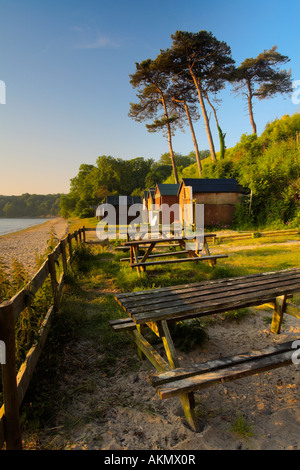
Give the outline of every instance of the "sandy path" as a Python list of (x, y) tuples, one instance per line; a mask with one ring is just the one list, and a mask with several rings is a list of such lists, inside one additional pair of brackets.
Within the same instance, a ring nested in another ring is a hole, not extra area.
[(67, 221), (61, 218), (56, 218), (41, 224), (15, 233), (4, 235), (0, 237), (0, 260), (7, 266), (8, 271), (14, 259), (21, 262), (31, 276), (36, 273), (36, 254), (42, 254), (46, 250), (52, 227), (53, 228), (58, 239), (62, 239), (67, 232), (68, 225)]
[[(202, 429), (200, 433), (195, 433), (187, 426), (178, 397), (161, 401), (146, 377), (155, 370), (147, 360), (140, 361), (138, 367), (133, 367), (132, 359), (133, 349), (120, 348), (120, 355), (109, 374), (101, 367), (101, 355), (96, 337), (90, 341), (84, 340), (70, 344), (64, 353), (63, 376), (60, 386), (65, 401), (50, 428), (40, 429), (36, 444), (33, 435), (24, 433), (23, 438), (27, 448), (57, 450), (103, 450), (110, 451), (153, 450), (189, 451), (200, 450), (299, 450), (300, 421), (299, 390), (300, 365), (293, 365), (217, 385), (195, 393), (196, 409)], [(255, 314), (249, 314), (239, 322), (223, 320), (221, 315), (207, 328), (208, 339), (202, 347), (196, 347), (188, 354), (178, 351), (181, 367), (260, 348), (279, 342), (289, 341), (299, 337), (300, 327), (298, 319), (286, 315), (281, 334), (277, 336), (270, 333), (270, 325), (266, 324), (265, 317), (271, 318), (272, 312), (255, 308)], [(241, 416), (251, 428), (252, 436), (244, 437), (230, 428)], [(163, 348), (156, 344), (157, 349), (163, 354)]]

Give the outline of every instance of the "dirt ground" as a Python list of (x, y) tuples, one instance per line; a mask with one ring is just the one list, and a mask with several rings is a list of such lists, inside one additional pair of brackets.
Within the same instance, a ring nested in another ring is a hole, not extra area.
[[(179, 399), (175, 398), (162, 401), (148, 381), (147, 376), (153, 369), (148, 360), (139, 361), (137, 367), (132, 368), (132, 351), (125, 357), (120, 357), (118, 363), (114, 365), (114, 375), (110, 376), (97, 367), (98, 357), (92, 343), (75, 344), (65, 352), (66, 373), (61, 384), (65, 396), (64, 409), (58, 417), (54, 427), (39, 433), (38, 442), (32, 444), (32, 435), (28, 437), (28, 447), (70, 450), (219, 450), (293, 450), (300, 449), (299, 437), (300, 433), (300, 365), (294, 365), (211, 387), (195, 394), (197, 411), (201, 425), (201, 433), (195, 433), (187, 426)], [(228, 322), (220, 317), (207, 328), (209, 337), (204, 346), (186, 354), (179, 354), (180, 365), (195, 363), (248, 351), (271, 344), (299, 338), (300, 325), (296, 318), (287, 315), (280, 335), (273, 336), (265, 319), (272, 316), (271, 311), (256, 309), (254, 315), (249, 315), (238, 322)], [(231, 428), (241, 417), (251, 430), (250, 435), (243, 436)]]

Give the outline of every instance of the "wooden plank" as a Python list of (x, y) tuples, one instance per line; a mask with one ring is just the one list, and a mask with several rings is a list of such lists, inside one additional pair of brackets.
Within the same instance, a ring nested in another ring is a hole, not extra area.
[(227, 311), (245, 307), (256, 306), (273, 301), (276, 297), (284, 292), (285, 294), (293, 292), (299, 291), (299, 284), (287, 286), (284, 289), (280, 286), (276, 288), (270, 289), (255, 293), (251, 292), (246, 294), (242, 293), (237, 295), (225, 297), (214, 301), (193, 303), (189, 300), (189, 304), (182, 303), (180, 306), (161, 309), (157, 308), (150, 311), (135, 314), (131, 314), (129, 310), (128, 312), (137, 324), (145, 323), (148, 321), (158, 321), (168, 319), (176, 320), (192, 318), (217, 313), (221, 313)]
[(170, 368), (169, 364), (162, 358), (146, 339), (137, 331), (128, 331), (128, 333), (133, 339), (137, 345), (149, 360), (156, 369), (160, 371), (169, 370)]
[[(153, 242), (158, 243), (175, 242), (184, 241), (191, 241), (192, 239), (193, 238), (189, 238), (178, 236), (180, 237), (162, 238), (152, 238), (137, 240), (127, 241), (123, 244), (126, 246), (141, 245), (149, 244)], [(204, 234), (204, 239), (216, 237), (216, 234)]]
[(18, 401), (18, 405), (20, 406), (24, 397), (32, 377), (35, 368), (39, 358), (47, 337), (51, 324), (52, 317), (55, 307), (51, 306), (46, 315), (39, 332), (38, 339), (28, 352), (25, 360), (21, 366), (18, 372), (17, 377)]
[(4, 405), (2, 405), (2, 407), (0, 409), (0, 450), (2, 450), (4, 442), (5, 442), (5, 438), (4, 421)]
[[(136, 263), (138, 273), (140, 273), (140, 267), (138, 261), (138, 250), (137, 246), (133, 245), (132, 247), (134, 259), (135, 259), (135, 265)], [(130, 266), (134, 264), (132, 263), (131, 263)]]
[[(193, 393), (184, 393), (180, 395), (180, 399), (183, 410), (188, 423), (195, 432), (199, 432), (199, 421), (197, 418), (195, 411), (195, 402)], [(162, 331), (160, 336), (161, 336), (168, 359), (170, 365), (172, 369), (179, 367), (179, 361), (177, 355), (171, 335), (166, 321), (160, 322), (160, 327)]]
[[(139, 307), (143, 311), (142, 307), (145, 306), (150, 308), (150, 305), (156, 305), (158, 302), (161, 307), (167, 306), (166, 302), (172, 302), (173, 306), (175, 301), (187, 299), (194, 299), (203, 297), (207, 298), (207, 296), (211, 295), (215, 298), (221, 297), (230, 293), (238, 292), (245, 288), (250, 289), (266, 288), (272, 285), (278, 285), (278, 279), (267, 279), (259, 280), (251, 283), (233, 282), (225, 284), (224, 283), (220, 284), (218, 283), (206, 285), (196, 288), (185, 287), (184, 289), (174, 289), (174, 291), (161, 292), (155, 291), (153, 295), (146, 294), (145, 296), (141, 296), (125, 298), (122, 302), (123, 306), (132, 312), (137, 313)], [(296, 278), (300, 280), (300, 276), (293, 276), (286, 281), (290, 283), (291, 279), (296, 282)]]
[(5, 363), (1, 365), (2, 370), (3, 401), (5, 413), (5, 432), (6, 450), (22, 450), (22, 445), (21, 428), (20, 423), (16, 376), (15, 342), (15, 324), (13, 308), (13, 301), (8, 301), (6, 305), (1, 307), (0, 312), (0, 328), (1, 340), (5, 343), (6, 359)]
[(286, 304), (285, 313), (286, 313), (295, 317), (299, 319), (300, 319), (300, 306), (295, 305), (287, 302)]
[(256, 350), (239, 354), (231, 357), (224, 357), (198, 364), (194, 364), (187, 368), (179, 368), (161, 373), (152, 373), (148, 375), (149, 382), (154, 386), (158, 386), (176, 380), (184, 379), (205, 373), (214, 371), (219, 369), (223, 369), (259, 358), (275, 355), (287, 351), (292, 351), (292, 345), (294, 341), (289, 341), (289, 342), (272, 345), (260, 350)]
[(55, 253), (54, 251), (48, 255), (48, 264), (51, 281), (52, 296), (53, 298), (55, 311), (58, 311), (59, 306), (58, 291), (58, 284), (56, 276), (55, 257)]
[(155, 311), (165, 311), (170, 307), (175, 311), (175, 307), (184, 308), (189, 307), (193, 304), (198, 304), (199, 308), (205, 308), (206, 305), (228, 302), (235, 297), (239, 297), (243, 296), (247, 298), (251, 295), (254, 301), (265, 294), (269, 297), (269, 293), (274, 293), (274, 298), (275, 298), (282, 293), (300, 290), (300, 279), (298, 280), (290, 280), (282, 281), (279, 286), (277, 283), (270, 283), (262, 286), (258, 285), (248, 285), (246, 287), (224, 291), (224, 289), (220, 292), (216, 290), (199, 291), (199, 293), (194, 292), (193, 295), (189, 294), (184, 294), (162, 299), (156, 299), (152, 302), (145, 303), (141, 304), (140, 302), (132, 303), (129, 306), (125, 304), (130, 315)]
[[(155, 246), (155, 242), (154, 242), (152, 243), (151, 243), (146, 252), (143, 256), (141, 262), (141, 264), (145, 264), (144, 263), (148, 257), (151, 253), (153, 249)], [(139, 257), (137, 256), (136, 258), (138, 262)]]
[(135, 262), (137, 263), (130, 264), (130, 267), (135, 267), (139, 266), (141, 267), (145, 266), (162, 264), (179, 263), (193, 261), (210, 261), (215, 260), (221, 258), (226, 258), (229, 256), (227, 255), (223, 255), (219, 254), (221, 255), (201, 256), (193, 258), (186, 258), (171, 260), (153, 261), (149, 261), (144, 263), (140, 262)]
[(11, 300), (14, 305), (14, 310), (15, 320), (16, 320), (21, 311), (25, 308), (30, 305), (34, 298), (35, 293), (41, 288), (46, 279), (49, 274), (48, 260), (46, 260), (38, 271), (26, 286), (14, 296), (13, 296)]
[(67, 240), (66, 238), (60, 241), (61, 248), (62, 260), (63, 266), (63, 270), (66, 275), (68, 270), (67, 258), (66, 247)]
[(168, 359), (170, 365), (172, 369), (179, 367), (179, 363), (172, 338), (166, 321), (162, 321), (161, 324), (162, 332), (161, 336), (164, 346)]
[(272, 319), (271, 330), (274, 334), (278, 334), (280, 333), (283, 317), (286, 301), (286, 297), (287, 296), (284, 295), (276, 297), (275, 306)]
[[(170, 252), (157, 253), (149, 255), (148, 258), (157, 258), (169, 256), (176, 256), (180, 254), (186, 254), (189, 252), (186, 250), (182, 250), (184, 251), (168, 251)], [(130, 258), (124, 258), (120, 259), (121, 262), (126, 261), (130, 261)], [(139, 260), (143, 258), (142, 256), (139, 256), (138, 259)]]
[(161, 399), (166, 399), (184, 393), (193, 392), (216, 384), (238, 379), (244, 377), (292, 364), (292, 351), (288, 351), (278, 354), (269, 356), (262, 358), (258, 358), (254, 360), (230, 367), (194, 376), (186, 379), (178, 380), (157, 386), (157, 392)]
[(57, 303), (59, 309), (60, 301), (62, 296), (63, 288), (65, 284), (65, 275), (66, 274), (62, 273), (59, 280), (58, 284), (57, 295)]
[(118, 294), (115, 296), (116, 300), (122, 301), (126, 299), (130, 299), (131, 297), (136, 298), (140, 296), (147, 296), (160, 295), (163, 293), (168, 293), (170, 290), (173, 293), (187, 289), (192, 288), (197, 289), (203, 287), (218, 285), (222, 285), (223, 284), (227, 286), (231, 284), (234, 285), (240, 282), (252, 282), (258, 280), (262, 280), (266, 278), (274, 279), (275, 277), (279, 280), (287, 275), (291, 275), (295, 276), (300, 273), (300, 268), (289, 268), (289, 269), (278, 271), (259, 273), (242, 276), (238, 276), (221, 279), (191, 283), (183, 284), (175, 286), (170, 286), (162, 288), (152, 289), (147, 289), (142, 291), (134, 292), (127, 292)]
[(109, 323), (113, 330), (116, 332), (131, 330), (136, 328), (134, 321), (130, 318), (127, 319), (120, 319), (123, 321), (118, 320), (110, 321)]
[(116, 294), (115, 298), (122, 301), (129, 300), (132, 298), (136, 298), (140, 296), (160, 295), (160, 294), (164, 293), (168, 294), (170, 292), (175, 293), (179, 291), (183, 291), (191, 288), (196, 289), (204, 287), (222, 285), (234, 285), (240, 282), (245, 283), (251, 283), (252, 281), (263, 280), (264, 278), (268, 278), (272, 279), (276, 278), (279, 280), (288, 275), (296, 275), (300, 274), (300, 270), (298, 269), (292, 269), (280, 271), (255, 274), (243, 276), (238, 276), (227, 278), (196, 282), (197, 283), (190, 283), (178, 285), (174, 285), (162, 288), (162, 287), (150, 289), (134, 292), (124, 292)]

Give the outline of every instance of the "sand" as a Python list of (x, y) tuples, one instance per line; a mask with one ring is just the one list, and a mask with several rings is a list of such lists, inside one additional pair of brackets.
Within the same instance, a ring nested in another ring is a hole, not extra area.
[(56, 236), (59, 240), (67, 233), (68, 225), (67, 221), (61, 218), (55, 218), (36, 226), (17, 232), (1, 236), (0, 237), (0, 258), (9, 272), (14, 259), (23, 264), (30, 276), (34, 275), (37, 270), (36, 265), (36, 259), (37, 255), (41, 255), (45, 252), (52, 228), (53, 227)]
[[(60, 412), (51, 428), (41, 430), (38, 434), (38, 440), (33, 444), (32, 434), (24, 436), (26, 445), (36, 449), (128, 451), (135, 450), (183, 451), (212, 450), (300, 450), (300, 365), (295, 364), (231, 382), (223, 383), (195, 393), (196, 404), (202, 432), (196, 433), (188, 427), (178, 397), (162, 401), (146, 378), (154, 369), (147, 360), (137, 361), (137, 367), (132, 367), (132, 350), (122, 353), (108, 375), (99, 365), (103, 359), (95, 342), (83, 341), (69, 346), (64, 355), (64, 372), (60, 386), (64, 399)], [(178, 352), (181, 366), (244, 352), (300, 337), (300, 321), (287, 315), (281, 334), (274, 336), (265, 322), (265, 316), (272, 317), (271, 311), (257, 310), (255, 315), (249, 315), (239, 322), (228, 322), (220, 317), (207, 329), (209, 338), (204, 347), (196, 348), (188, 354)], [(244, 435), (234, 431), (232, 426), (242, 417), (252, 433)], [(163, 349), (156, 345), (157, 349), (163, 354)]]

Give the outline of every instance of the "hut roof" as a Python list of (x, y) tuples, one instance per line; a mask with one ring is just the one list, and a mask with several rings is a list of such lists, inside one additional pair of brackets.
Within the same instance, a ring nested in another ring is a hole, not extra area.
[(180, 184), (157, 184), (156, 186), (158, 190), (162, 196), (177, 196)]
[(138, 196), (107, 196), (106, 199), (106, 203), (115, 206), (124, 205), (125, 202), (125, 200), (127, 205), (140, 204), (142, 204), (142, 197)]
[(189, 178), (183, 178), (181, 182), (180, 186), (178, 190), (178, 195), (183, 184), (186, 186), (191, 186), (194, 193), (200, 192), (203, 193), (214, 192), (218, 192), (225, 193), (223, 192), (236, 193), (240, 193), (244, 192), (244, 188), (240, 185), (238, 183), (235, 179), (224, 179), (226, 178), (221, 179), (201, 178), (197, 179)]

